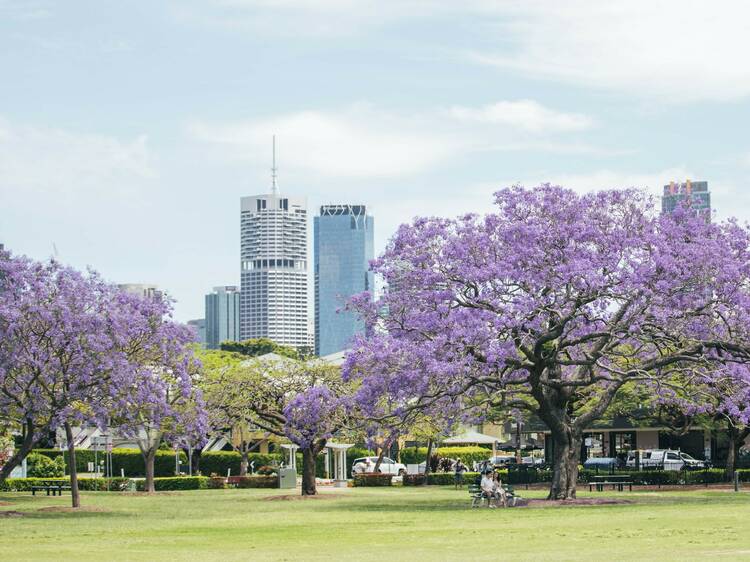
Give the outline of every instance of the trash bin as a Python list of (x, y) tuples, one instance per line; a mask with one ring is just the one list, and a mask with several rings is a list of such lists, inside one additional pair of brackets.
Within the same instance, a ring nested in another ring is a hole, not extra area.
[(279, 489), (292, 489), (296, 487), (296, 481), (297, 477), (296, 470), (291, 468), (279, 468), (278, 471)]

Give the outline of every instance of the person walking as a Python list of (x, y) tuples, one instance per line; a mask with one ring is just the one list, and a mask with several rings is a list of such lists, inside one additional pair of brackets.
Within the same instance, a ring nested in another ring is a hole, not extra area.
[(454, 466), (454, 475), (455, 489), (458, 489), (459, 487), (463, 488), (463, 474), (467, 469), (465, 465), (462, 462), (460, 458), (458, 458)]

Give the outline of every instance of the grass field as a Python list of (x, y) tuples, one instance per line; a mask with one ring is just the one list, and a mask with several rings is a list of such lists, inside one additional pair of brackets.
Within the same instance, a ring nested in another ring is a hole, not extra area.
[[(109, 493), (84, 493), (82, 502), (89, 510), (76, 513), (44, 508), (69, 505), (70, 498), (32, 497), (28, 494), (0, 494), (0, 511), (18, 510), (24, 517), (0, 517), (0, 560), (139, 560), (298, 560), (415, 560), (664, 560), (750, 559), (750, 492), (707, 491), (613, 493), (611, 497), (632, 499), (635, 503), (622, 505), (496, 509), (470, 509), (466, 491), (433, 487), (425, 488), (361, 488), (336, 491), (328, 498), (300, 501), (268, 500), (281, 492), (274, 490), (230, 490), (179, 492), (152, 496)], [(525, 497), (542, 497), (543, 491), (521, 491)]]

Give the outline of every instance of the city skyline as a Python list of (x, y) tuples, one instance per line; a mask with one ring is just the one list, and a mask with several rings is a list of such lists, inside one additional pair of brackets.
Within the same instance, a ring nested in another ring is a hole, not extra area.
[(378, 220), (374, 254), (379, 255), (398, 225), (415, 217), (491, 211), (494, 191), (518, 182), (530, 187), (548, 181), (581, 191), (639, 186), (659, 198), (665, 182), (708, 178), (717, 218), (750, 219), (750, 144), (741, 125), (750, 115), (750, 73), (742, 54), (750, 49), (740, 3), (728, 2), (726, 10), (694, 3), (675, 8), (668, 2), (591, 3), (425, 2), (303, 2), (131, 2), (111, 5), (85, 1), (64, 6), (45, 0), (26, 3), (0, 3), (0, 67), (4, 76), (0, 108), (0, 239), (10, 251), (42, 260), (51, 256), (80, 269), (91, 266), (113, 283), (136, 281), (155, 284), (176, 299), (175, 318), (184, 321), (203, 316), (203, 294), (218, 283), (238, 283), (236, 200), (268, 186), (271, 135), (276, 134), (281, 193), (307, 197), (310, 209), (349, 200), (363, 201)]

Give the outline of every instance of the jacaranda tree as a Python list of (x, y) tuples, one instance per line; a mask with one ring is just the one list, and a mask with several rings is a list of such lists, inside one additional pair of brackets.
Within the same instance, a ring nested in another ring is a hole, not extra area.
[(659, 216), (648, 196), (636, 190), (604, 191), (582, 195), (560, 187), (545, 185), (532, 189), (513, 187), (496, 193), (496, 211), (485, 216), (467, 215), (456, 219), (422, 218), (400, 228), (373, 268), (389, 285), (383, 296), (371, 305), (369, 295), (358, 296), (352, 303), (372, 327), (371, 335), (359, 339), (346, 359), (345, 376), (363, 381), (358, 400), (367, 408), (389, 394), (402, 403), (398, 416), (418, 409), (449, 416), (477, 416), (486, 408), (520, 408), (533, 412), (547, 424), (553, 444), (551, 499), (574, 499), (583, 431), (602, 415), (623, 386), (631, 380), (651, 387), (654, 393), (668, 392), (681, 381), (673, 373), (708, 375), (716, 365), (748, 362), (750, 256), (747, 230), (734, 223), (711, 224), (684, 208), (669, 216)]
[(160, 400), (139, 383), (139, 374), (151, 365), (154, 349), (171, 340), (174, 330), (173, 325), (166, 316), (169, 310), (168, 302), (136, 300), (136, 296), (126, 295), (91, 272), (85, 274), (54, 262), (42, 263), (3, 254), (0, 259), (0, 417), (24, 428), (24, 441), (0, 472), (0, 479), (6, 478), (41, 438), (60, 427), (64, 428), (68, 447), (73, 507), (80, 505), (77, 481), (74, 426), (94, 424), (104, 427), (112, 417), (127, 412), (144, 400)]

